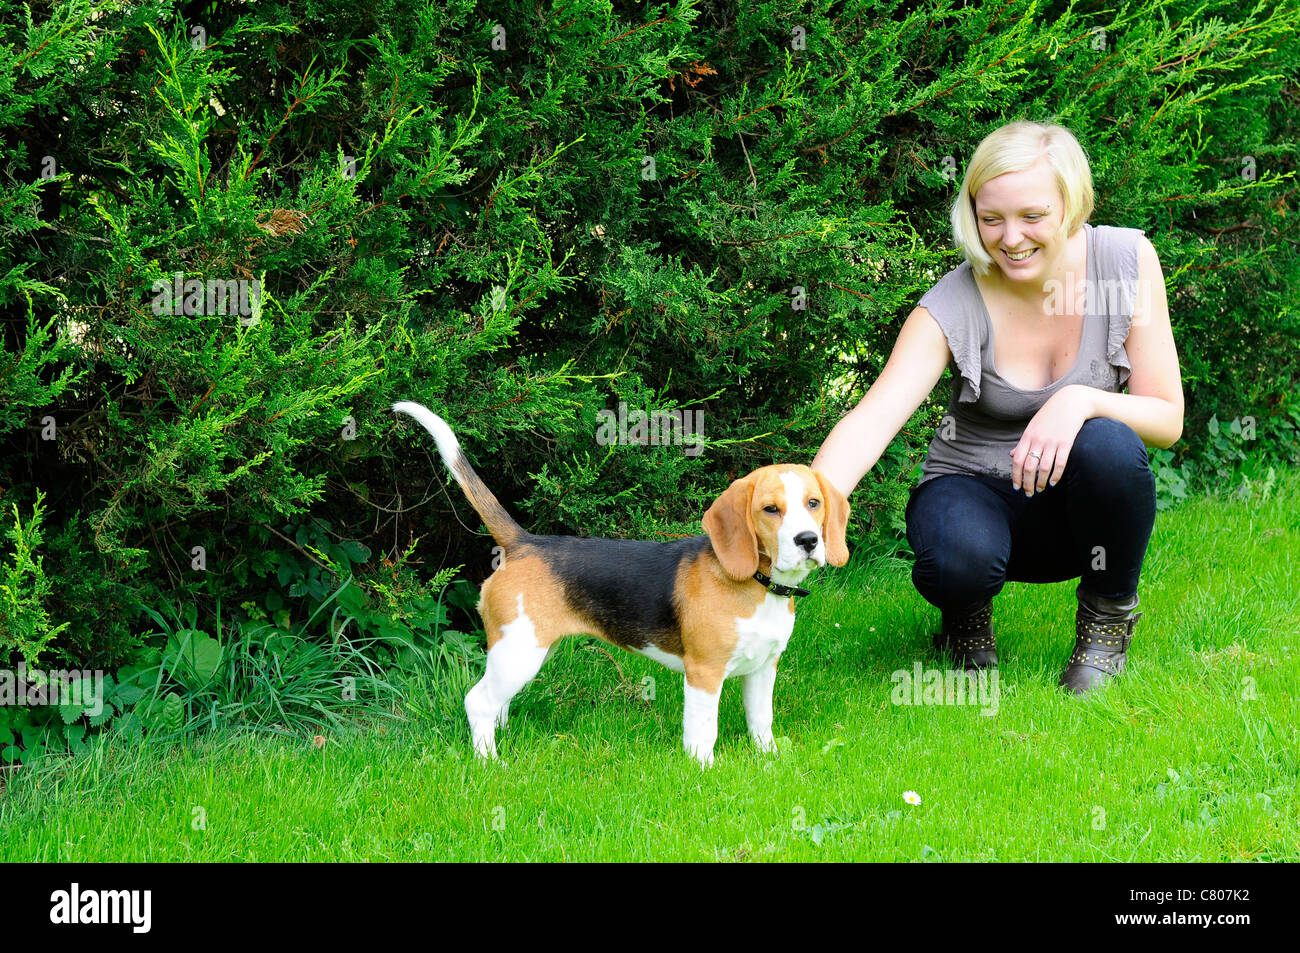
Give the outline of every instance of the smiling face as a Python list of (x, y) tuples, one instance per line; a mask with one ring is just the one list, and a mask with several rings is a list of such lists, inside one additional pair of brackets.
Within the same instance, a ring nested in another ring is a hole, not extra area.
[(1064, 269), (1068, 239), (1061, 232), (1065, 204), (1049, 162), (1044, 157), (1028, 169), (995, 177), (982, 185), (975, 195), (975, 216), (984, 248), (1005, 281), (1025, 287), (1039, 287)]

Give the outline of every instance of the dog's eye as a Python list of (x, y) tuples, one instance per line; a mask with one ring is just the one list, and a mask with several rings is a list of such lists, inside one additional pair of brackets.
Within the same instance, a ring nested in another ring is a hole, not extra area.
[(814, 498), (809, 500), (807, 504), (810, 509), (815, 509), (820, 505), (820, 501)]
[(769, 504), (763, 508), (765, 513), (774, 514), (779, 514), (779, 507), (773, 504)]

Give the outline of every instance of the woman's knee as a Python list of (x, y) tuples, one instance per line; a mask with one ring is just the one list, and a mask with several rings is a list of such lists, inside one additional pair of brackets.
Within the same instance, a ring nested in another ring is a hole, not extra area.
[(1069, 452), (1067, 466), (1112, 476), (1122, 472), (1149, 471), (1147, 449), (1140, 436), (1127, 424), (1113, 418), (1099, 417), (1086, 420), (1078, 433)]
[(1093, 531), (1107, 531), (1117, 523), (1128, 526), (1136, 535), (1149, 537), (1156, 509), (1155, 479), (1149, 466), (1146, 445), (1130, 426), (1111, 418), (1096, 418), (1086, 421), (1068, 457), (1066, 472), (1072, 518), (1078, 526), (1091, 526)]
[(1010, 527), (988, 489), (954, 480), (941, 487), (934, 487), (922, 498), (913, 500), (907, 510), (907, 536), (916, 558), (912, 573), (914, 584), (925, 597), (936, 604), (967, 604), (1002, 586), (1010, 553)]
[(996, 593), (1005, 582), (1007, 556), (997, 548), (975, 548), (956, 542), (951, 546), (936, 545), (917, 553), (912, 570), (912, 580), (919, 592), (934, 604), (942, 606), (968, 605), (978, 599)]

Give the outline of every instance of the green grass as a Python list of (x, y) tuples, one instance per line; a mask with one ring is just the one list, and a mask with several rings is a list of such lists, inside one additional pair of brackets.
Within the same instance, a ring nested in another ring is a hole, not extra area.
[[(1106, 691), (1075, 700), (1055, 686), (1073, 641), (1074, 584), (1008, 584), (993, 609), (1002, 658), (999, 709), (991, 718), (975, 706), (891, 704), (891, 672), (938, 664), (928, 646), (939, 616), (911, 587), (906, 562), (892, 560), (815, 574), (778, 676), (775, 704), (780, 753), (761, 757), (747, 740), (738, 682), (724, 687), (716, 766), (703, 772), (681, 751), (681, 679), (645, 659), (604, 650), (591, 640), (569, 640), (513, 705), (510, 727), (497, 738), (504, 763), (476, 764), (456, 697), (465, 686), (446, 686), (421, 718), (313, 745), (262, 736), (217, 734), (183, 747), (106, 745), (83, 757), (8, 772), (0, 806), (0, 860), (849, 860), (1300, 860), (1297, 745), (1300, 626), (1300, 474), (1288, 474), (1267, 501), (1196, 500), (1160, 515), (1142, 575), (1142, 610), (1126, 674)], [(655, 700), (641, 699), (644, 676), (655, 678)], [(920, 793), (921, 805), (903, 803), (908, 789)]]

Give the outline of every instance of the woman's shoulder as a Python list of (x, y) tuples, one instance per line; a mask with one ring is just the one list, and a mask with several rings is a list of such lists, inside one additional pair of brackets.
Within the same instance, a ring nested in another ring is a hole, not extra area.
[(1145, 237), (1145, 230), (1141, 228), (1104, 225), (1089, 225), (1093, 233), (1095, 253), (1104, 273), (1113, 273), (1117, 272), (1126, 277), (1136, 277), (1138, 266), (1138, 256), (1141, 246), (1151, 244)]
[(970, 279), (971, 266), (969, 261), (963, 261), (940, 278), (921, 297), (918, 306), (925, 307), (933, 313), (936, 306), (949, 311), (955, 303), (963, 303), (971, 299), (973, 283)]
[(1145, 229), (1137, 227), (1130, 227), (1088, 223), (1088, 227), (1092, 229), (1095, 237), (1099, 240), (1110, 242), (1136, 242), (1145, 235)]

